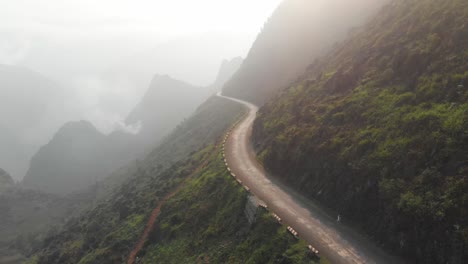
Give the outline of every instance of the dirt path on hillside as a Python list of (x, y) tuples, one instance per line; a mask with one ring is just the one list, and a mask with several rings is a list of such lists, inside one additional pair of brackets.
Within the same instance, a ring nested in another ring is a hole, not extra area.
[[(153, 210), (148, 220), (145, 228), (136, 245), (129, 255), (127, 262), (127, 264), (134, 264), (137, 256), (143, 247), (150, 233), (154, 228), (155, 223), (157, 219), (160, 214), (162, 206), (171, 198), (179, 192), (184, 186), (186, 182), (190, 179), (196, 174), (208, 165), (208, 161), (209, 160), (205, 161), (198, 167), (185, 179), (176, 187), (176, 189), (169, 193), (159, 202), (157, 207), (153, 209)], [(215, 151), (219, 151), (218, 144), (215, 148)]]
[(336, 216), (330, 216), (316, 204), (303, 196), (296, 191), (283, 185), (270, 176), (258, 162), (251, 143), (251, 134), (258, 107), (247, 102), (218, 94), (218, 96), (240, 103), (247, 107), (249, 111), (245, 118), (241, 121), (231, 133), (225, 144), (225, 156), (230, 170), (235, 173), (236, 177), (241, 180), (243, 185), (248, 187), (252, 193), (265, 202), (272, 211), (281, 217), (283, 222), (296, 230), (300, 237), (319, 250), (321, 254), (334, 263), (354, 263), (359, 264), (370, 263), (387, 264), (401, 263), (401, 260), (385, 253), (367, 238), (354, 230), (336, 221)]

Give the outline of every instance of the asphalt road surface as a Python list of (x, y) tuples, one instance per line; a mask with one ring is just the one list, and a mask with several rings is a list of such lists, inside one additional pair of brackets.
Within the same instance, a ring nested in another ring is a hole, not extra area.
[(228, 165), (237, 178), (241, 180), (243, 185), (248, 187), (253, 194), (265, 202), (271, 210), (281, 218), (283, 223), (292, 227), (298, 232), (299, 236), (320, 251), (320, 255), (324, 256), (333, 263), (403, 263), (401, 260), (385, 253), (365, 237), (344, 225), (336, 221), (337, 216), (331, 216), (313, 202), (280, 183), (268, 175), (257, 160), (250, 141), (253, 123), (256, 117), (258, 107), (248, 102), (224, 96), (218, 92), (218, 96), (244, 105), (248, 108), (248, 112), (244, 118), (231, 133), (225, 144), (225, 154)]

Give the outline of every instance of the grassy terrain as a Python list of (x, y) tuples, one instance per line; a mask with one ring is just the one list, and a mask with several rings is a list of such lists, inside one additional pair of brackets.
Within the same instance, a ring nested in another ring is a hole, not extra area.
[[(82, 208), (93, 199), (92, 193), (84, 193), (66, 197), (43, 193), (39, 191), (24, 189), (18, 186), (12, 186), (0, 193), (0, 256), (5, 257), (22, 254), (27, 255), (34, 251), (36, 246), (46, 237), (49, 231), (55, 229), (63, 224), (64, 220), (74, 215), (78, 215)], [(1, 264), (4, 260), (0, 259)], [(13, 261), (10, 263), (19, 263)]]
[[(164, 206), (156, 228), (153, 232), (141, 256), (143, 263), (318, 263), (319, 259), (313, 259), (307, 256), (306, 243), (297, 240), (287, 232), (285, 227), (279, 225), (267, 211), (262, 210), (255, 223), (250, 226), (243, 212), (248, 194), (227, 172), (218, 150), (210, 154), (210, 163), (197, 177), (189, 181), (183, 189)], [(323, 259), (320, 263), (327, 263)]]
[(226, 128), (230, 126), (231, 122), (240, 115), (243, 110), (241, 105), (227, 101), (217, 97), (211, 97), (197, 109), (193, 115), (179, 125), (154, 149), (141, 159), (124, 167), (112, 174), (103, 181), (99, 189), (99, 196), (106, 198), (106, 194), (112, 193), (136, 173), (140, 170), (151, 170), (160, 172), (178, 162), (187, 158), (196, 151), (213, 142)]
[[(133, 249), (144, 228), (151, 211), (158, 205), (163, 197), (177, 189), (181, 183), (184, 187), (165, 203), (158, 218), (154, 229), (139, 256), (143, 263), (278, 263), (317, 263), (321, 260), (308, 258), (305, 244), (289, 235), (284, 227), (278, 225), (266, 211), (262, 212), (256, 224), (250, 227), (243, 213), (247, 194), (228, 174), (221, 159), (220, 148), (215, 142), (215, 138), (221, 138), (225, 130), (242, 114), (241, 107), (237, 104), (216, 98), (203, 106), (200, 111), (175, 131), (161, 147), (161, 152), (155, 151), (149, 154), (147, 158), (126, 169), (128, 175), (115, 176), (112, 186), (89, 211), (67, 222), (61, 230), (48, 236), (30, 259), (28, 263), (126, 263), (129, 252)], [(191, 149), (187, 146), (197, 146), (199, 150), (183, 154), (183, 148)], [(179, 161), (171, 163), (169, 158), (163, 154), (166, 149), (166, 155), (176, 155), (172, 158)], [(206, 165), (200, 171), (195, 170), (202, 164)], [(171, 148), (175, 153), (168, 153)]]
[(396, 0), (364, 28), (353, 35), (328, 55), (312, 64), (303, 76), (260, 110), (254, 129), (254, 142), (260, 159), (270, 171), (308, 196), (316, 199), (344, 216), (345, 221), (352, 222), (363, 229), (385, 247), (415, 262), (422, 263), (462, 263), (468, 261), (468, 163), (468, 39), (468, 2), (463, 0), (439, 1), (435, 0), (409, 1)]
[(48, 236), (41, 245), (36, 245), (36, 249), (34, 261), (41, 263), (92, 263), (106, 261), (101, 263), (113, 263), (123, 261), (139, 236), (151, 211), (162, 197), (171, 190), (198, 165), (197, 161), (192, 160), (192, 156), (198, 150), (207, 146), (225, 130), (241, 113), (241, 106), (218, 98), (211, 98), (197, 110), (191, 118), (184, 122), (158, 147), (144, 158), (123, 168), (96, 186), (95, 190), (97, 198), (83, 214), (68, 221), (63, 228)]

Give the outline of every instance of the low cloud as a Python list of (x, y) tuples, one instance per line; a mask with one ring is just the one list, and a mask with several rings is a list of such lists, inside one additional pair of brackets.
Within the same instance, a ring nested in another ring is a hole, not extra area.
[(125, 133), (130, 134), (136, 135), (139, 134), (142, 128), (142, 122), (140, 121), (130, 125), (128, 125), (123, 121), (125, 120), (118, 120), (118, 121), (114, 123), (114, 130), (116, 131), (120, 131)]

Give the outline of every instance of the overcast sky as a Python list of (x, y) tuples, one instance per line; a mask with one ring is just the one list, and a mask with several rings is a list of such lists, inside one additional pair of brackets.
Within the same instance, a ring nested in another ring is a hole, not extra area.
[(89, 35), (106, 33), (113, 34), (143, 32), (152, 32), (157, 36), (165, 37), (185, 35), (212, 31), (256, 33), (281, 0), (196, 0), (61, 0), (2, 0), (0, 4), (1, 29), (40, 32), (54, 34), (82, 34)]
[[(24, 66), (40, 73), (62, 85), (73, 101), (67, 102), (71, 109), (64, 109), (68, 114), (61, 119), (88, 119), (97, 125), (99, 129), (109, 132), (113, 127), (107, 120), (123, 118), (137, 102), (145, 91), (153, 74), (167, 74), (175, 78), (197, 85), (207, 85), (214, 80), (218, 68), (222, 60), (238, 56), (245, 57), (252, 43), (265, 22), (281, 1), (279, 0), (84, 0), (0, 0), (0, 64), (7, 64)], [(121, 107), (111, 109), (101, 102), (112, 101)], [(113, 118), (106, 119), (105, 115)]]
[[(196, 39), (198, 35), (217, 34), (219, 41), (222, 37), (225, 43), (220, 42), (219, 45), (225, 46), (225, 57), (246, 55), (251, 44), (267, 19), (281, 0), (199, 0), (195, 1), (191, 0), (0, 0), (0, 64), (23, 64), (48, 75), (63, 71), (76, 72), (84, 69), (101, 70), (131, 56), (135, 53), (141, 54), (155, 48), (159, 45), (166, 45), (176, 40), (190, 37)], [(174, 76), (196, 84), (207, 84), (213, 76), (199, 73), (199, 78), (180, 76)], [(49, 64), (61, 64), (58, 70)], [(192, 53), (201, 53), (195, 49)], [(87, 66), (83, 61), (91, 62)], [(68, 58), (69, 65), (64, 64)]]
[[(0, 98), (14, 121), (14, 113), (31, 114), (25, 103), (14, 101), (35, 94), (41, 94), (46, 96), (30, 98), (43, 105), (46, 110), (37, 125), (24, 131), (8, 122), (0, 122), (4, 126), (24, 144), (29, 144), (36, 148), (47, 143), (65, 122), (85, 119), (92, 122), (101, 132), (108, 133), (119, 128), (127, 115), (140, 100), (154, 74), (167, 74), (174, 78), (200, 86), (209, 84), (214, 80), (222, 60), (240, 56), (245, 57), (260, 30), (282, 0), (52, 0), (0, 0), (0, 64), (15, 65), (31, 69), (58, 84), (59, 89), (54, 92), (44, 92), (34, 85), (28, 88), (35, 89), (26, 93), (0, 85)], [(4, 99), (10, 92), (18, 92), (9, 99)]]

